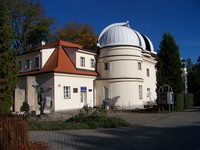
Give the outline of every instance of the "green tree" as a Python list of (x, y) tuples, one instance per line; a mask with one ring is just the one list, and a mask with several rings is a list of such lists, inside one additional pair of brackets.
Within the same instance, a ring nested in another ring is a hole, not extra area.
[(4, 1), (2, 0), (0, 0), (0, 46), (0, 113), (8, 113), (11, 111), (10, 109), (13, 103), (13, 93), (15, 89), (17, 76), (16, 63), (16, 57), (15, 53), (9, 50), (12, 44), (13, 40), (11, 23), (10, 24), (10, 19), (9, 17), (7, 8)]
[(86, 48), (92, 49), (96, 50), (97, 46), (96, 47), (97, 39), (98, 38), (96, 34), (95, 35), (93, 29), (90, 25), (86, 24), (83, 24), (75, 22), (69, 22), (71, 23), (66, 23), (63, 27), (57, 28), (53, 36), (52, 40), (64, 40), (69, 42), (76, 43), (82, 45)]
[(50, 37), (51, 33), (51, 27), (52, 27), (54, 23), (54, 19), (50, 17), (45, 17), (45, 12), (42, 6), (41, 5), (40, 1), (36, 0), (4, 0), (6, 3), (8, 7), (9, 13), (11, 20), (13, 31), (14, 40), (13, 45), (13, 49), (14, 47), (16, 51), (26, 52), (30, 51), (34, 49), (40, 45), (41, 41), (48, 41)]
[(184, 84), (183, 81), (182, 76), (182, 72), (181, 70), (182, 68), (180, 55), (179, 48), (175, 41), (173, 36), (169, 33), (164, 33), (163, 38), (160, 44), (160, 50), (158, 53), (157, 73), (157, 88), (165, 84), (167, 84), (173, 88), (174, 93), (179, 93), (183, 91)]
[(188, 73), (192, 72), (193, 64), (192, 59), (190, 58), (186, 60), (187, 67), (187, 71)]
[(194, 64), (191, 71), (188, 71), (188, 92), (193, 93), (200, 93), (200, 57), (198, 57), (197, 62), (198, 63)]

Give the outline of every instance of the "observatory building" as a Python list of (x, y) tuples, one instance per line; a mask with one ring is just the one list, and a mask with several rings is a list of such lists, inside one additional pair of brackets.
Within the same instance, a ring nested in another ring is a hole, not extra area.
[(155, 58), (156, 54), (152, 43), (146, 35), (142, 34), (135, 30), (130, 28), (129, 22), (124, 22), (122, 23), (118, 23), (112, 24), (106, 27), (101, 33), (98, 39), (98, 45), (100, 49), (97, 58), (97, 72), (99, 75), (95, 81), (95, 101), (94, 105), (98, 105), (102, 104), (104, 100), (108, 100), (111, 104), (120, 109), (127, 109), (144, 108), (144, 105), (151, 101), (154, 101), (156, 97), (156, 70), (155, 66), (156, 62)]

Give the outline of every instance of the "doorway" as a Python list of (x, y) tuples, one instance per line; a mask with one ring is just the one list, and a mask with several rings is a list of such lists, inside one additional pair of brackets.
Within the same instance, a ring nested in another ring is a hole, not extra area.
[(84, 105), (82, 106), (87, 105), (87, 92), (81, 92), (81, 103)]

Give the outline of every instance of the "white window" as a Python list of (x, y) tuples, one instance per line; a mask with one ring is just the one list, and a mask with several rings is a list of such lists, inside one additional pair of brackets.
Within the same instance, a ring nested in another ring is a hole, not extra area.
[(149, 69), (147, 67), (146, 72), (148, 78), (150, 75)]
[(85, 64), (85, 57), (80, 57), (80, 66), (83, 66), (84, 68)]
[(91, 59), (91, 68), (95, 68), (95, 60), (93, 59)]
[(30, 67), (30, 59), (27, 59), (26, 62), (26, 69), (29, 69)]
[(142, 70), (142, 67), (141, 62), (138, 62), (138, 70)]
[(110, 67), (109, 63), (105, 63), (104, 66), (104, 70), (109, 70), (110, 68)]
[(70, 99), (70, 87), (69, 86), (65, 86), (63, 87), (64, 95), (64, 99)]
[(142, 99), (142, 85), (139, 85), (139, 99)]
[(104, 86), (104, 91), (105, 99), (110, 99), (110, 86)]
[(39, 67), (39, 57), (35, 57), (35, 66), (33, 67)]

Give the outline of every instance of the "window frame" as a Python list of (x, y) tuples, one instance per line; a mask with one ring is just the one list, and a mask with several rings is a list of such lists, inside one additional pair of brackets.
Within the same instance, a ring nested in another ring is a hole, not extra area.
[(35, 62), (34, 67), (37, 68), (38, 68), (40, 64), (39, 59), (40, 61), (39, 56), (38, 56), (34, 58)]
[(142, 70), (142, 63), (140, 62), (138, 62), (138, 70)]
[(110, 64), (111, 63), (108, 62), (104, 63), (104, 70), (110, 70)]
[(91, 68), (95, 68), (95, 59), (90, 59), (90, 62)]
[(85, 67), (85, 57), (80, 57), (80, 66)]
[(26, 69), (30, 69), (30, 59), (26, 59)]
[(142, 89), (142, 85), (139, 85), (139, 99), (143, 99), (143, 94), (142, 91), (143, 93)]
[(71, 91), (70, 86), (63, 86), (63, 93), (64, 99), (70, 99), (71, 97)]
[(150, 75), (150, 71), (148, 67), (146, 70), (146, 74), (148, 78)]
[(111, 97), (111, 92), (110, 94), (111, 90), (109, 85), (108, 85), (103, 87), (104, 89), (104, 98), (106, 99), (110, 99)]

